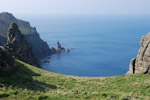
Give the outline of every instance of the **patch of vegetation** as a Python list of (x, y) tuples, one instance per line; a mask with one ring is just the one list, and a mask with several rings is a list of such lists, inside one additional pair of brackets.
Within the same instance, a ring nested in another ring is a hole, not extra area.
[(13, 100), (66, 100), (150, 100), (150, 76), (148, 75), (141, 74), (129, 75), (125, 75), (110, 77), (97, 77), (99, 78), (91, 77), (84, 77), (70, 76), (48, 72), (20, 61), (16, 59), (15, 66), (15, 70), (13, 75), (0, 77), (0, 99)]

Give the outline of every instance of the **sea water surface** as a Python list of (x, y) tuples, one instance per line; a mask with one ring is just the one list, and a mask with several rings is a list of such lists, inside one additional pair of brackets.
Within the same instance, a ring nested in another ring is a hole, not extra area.
[[(140, 47), (139, 43), (143, 35), (147, 34), (150, 30), (150, 17), (146, 16), (41, 16), (37, 16), (35, 17), (30, 17), (29, 21), (35, 26), (37, 27), (37, 31), (39, 32), (42, 39), (47, 42), (49, 46), (53, 46), (56, 47), (56, 41), (60, 41), (61, 45), (66, 48), (74, 48), (68, 53), (62, 53), (51, 56), (51, 58), (45, 58), (41, 63), (42, 68), (51, 72), (62, 73), (62, 74), (80, 76), (96, 77), (103, 76), (112, 76), (125, 74), (129, 68), (129, 64), (131, 59), (136, 57), (138, 50)], [(51, 63), (46, 65), (44, 62), (42, 62), (48, 59)]]

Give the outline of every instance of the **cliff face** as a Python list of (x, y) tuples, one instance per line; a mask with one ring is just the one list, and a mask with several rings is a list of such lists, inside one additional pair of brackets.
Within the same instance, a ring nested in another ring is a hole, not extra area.
[(26, 36), (26, 38), (31, 45), (32, 43), (32, 50), (34, 54), (37, 59), (41, 59), (49, 55), (52, 55), (53, 54), (53, 50), (50, 49), (47, 43), (40, 39), (40, 38), (39, 34), (29, 34), (24, 36)]
[(148, 33), (148, 34), (142, 37), (140, 44), (141, 44), (141, 48), (140, 48), (136, 59), (133, 59), (131, 60), (129, 68), (130, 68), (128, 72), (126, 73), (128, 74), (141, 73), (146, 74), (150, 74), (150, 33)]
[(1, 45), (0, 47), (0, 76), (3, 75), (7, 75), (11, 74), (14, 68), (13, 65), (14, 67), (14, 60), (10, 54), (8, 53), (6, 49), (4, 49)]
[(4, 12), (2, 13), (0, 13), (0, 42), (2, 45), (6, 44), (7, 40), (7, 34), (6, 34), (9, 27), (12, 22), (16, 23), (19, 27), (19, 31), (20, 30), (22, 34), (24, 34), (29, 43), (31, 43), (32, 47), (33, 54), (35, 55), (37, 59), (40, 59), (52, 54), (52, 51), (47, 44), (47, 43), (40, 39), (40, 37), (36, 30), (36, 28), (31, 27), (29, 23), (30, 22), (23, 21), (15, 18), (12, 14)]
[(12, 23), (9, 28), (7, 34), (7, 45), (6, 43), (5, 47), (9, 52), (10, 54), (16, 58), (25, 62), (29, 64), (30, 64), (34, 65), (38, 67), (40, 66), (37, 60), (34, 56), (32, 52), (32, 47), (30, 43), (28, 43), (28, 42), (24, 36), (18, 28), (18, 25), (14, 23)]

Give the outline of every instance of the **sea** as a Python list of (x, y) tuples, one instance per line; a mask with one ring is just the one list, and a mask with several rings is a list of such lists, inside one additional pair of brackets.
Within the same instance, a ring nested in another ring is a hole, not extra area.
[[(50, 57), (44, 58), (41, 62), (42, 69), (52, 72), (59, 73), (67, 75), (79, 76), (90, 77), (99, 77), (114, 76), (126, 74), (129, 69), (129, 63), (132, 58), (136, 58), (138, 51), (140, 47), (140, 41), (143, 35), (146, 35), (150, 30), (150, 16), (138, 15), (108, 15), (48, 15), (36, 16), (25, 16), (21, 18), (30, 22), (31, 26), (35, 26), (42, 39), (47, 42), (50, 47), (56, 47), (58, 40), (62, 47), (71, 49), (69, 53), (62, 52), (64, 53), (55, 54)], [(45, 61), (50, 61), (50, 63), (45, 63)]]

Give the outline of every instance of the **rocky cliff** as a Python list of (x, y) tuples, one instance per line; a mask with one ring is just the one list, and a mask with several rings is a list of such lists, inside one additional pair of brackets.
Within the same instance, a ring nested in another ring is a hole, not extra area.
[(40, 66), (37, 60), (34, 56), (32, 52), (32, 45), (29, 43), (28, 42), (24, 36), (18, 28), (18, 25), (14, 23), (12, 23), (9, 28), (7, 34), (7, 45), (6, 43), (5, 47), (9, 52), (10, 54), (16, 58), (29, 64), (34, 65), (38, 67)]
[(13, 65), (14, 67), (14, 60), (10, 54), (9, 55), (8, 51), (1, 46), (0, 47), (0, 76), (3, 75), (8, 75), (12, 73), (14, 68)]
[(7, 34), (6, 34), (9, 27), (12, 22), (14, 22), (19, 26), (19, 30), (20, 30), (22, 34), (24, 34), (29, 43), (31, 43), (32, 47), (33, 54), (35, 55), (37, 59), (40, 59), (52, 54), (52, 51), (49, 47), (46, 42), (45, 42), (41, 39), (40, 38), (39, 34), (37, 33), (36, 28), (31, 27), (29, 23), (30, 22), (23, 21), (15, 18), (12, 14), (5, 12), (1, 13), (0, 14), (0, 42), (2, 45), (6, 44), (7, 40)]
[(134, 57), (131, 61), (129, 67), (129, 71), (126, 73), (128, 74), (141, 73), (146, 74), (150, 74), (150, 33), (148, 33), (148, 34), (142, 37), (140, 44), (141, 44), (141, 49), (140, 47), (136, 60)]

